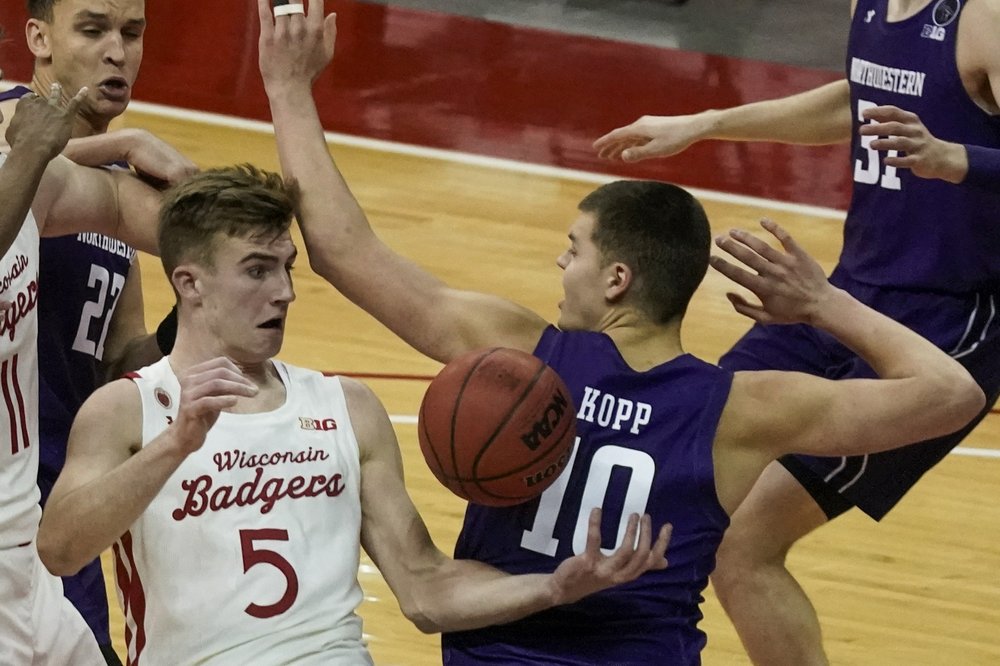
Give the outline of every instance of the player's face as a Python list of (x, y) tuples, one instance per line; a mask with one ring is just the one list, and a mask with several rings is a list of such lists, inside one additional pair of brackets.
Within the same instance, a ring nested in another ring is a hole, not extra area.
[(599, 249), (592, 239), (595, 222), (594, 216), (589, 213), (582, 213), (571, 226), (569, 234), (570, 245), (557, 260), (557, 264), (563, 271), (564, 300), (559, 304), (560, 310), (559, 327), (565, 330), (599, 330), (602, 320), (609, 310), (604, 296), (605, 288), (606, 271), (602, 269), (602, 261)]
[(289, 304), (295, 299), (291, 273), (297, 251), (289, 233), (285, 232), (276, 238), (249, 238), (229, 237), (217, 239), (213, 256), (214, 267), (201, 276), (203, 301), (207, 326), (213, 336), (222, 346), (217, 351), (239, 362), (251, 363), (264, 361), (276, 355), (281, 348)]
[(53, 80), (61, 83), (67, 95), (72, 96), (84, 85), (90, 90), (83, 112), (109, 120), (123, 112), (131, 98), (132, 87), (137, 77), (143, 54), (143, 38), (145, 26), (144, 0), (59, 0), (54, 6), (52, 23), (42, 25), (47, 32)]

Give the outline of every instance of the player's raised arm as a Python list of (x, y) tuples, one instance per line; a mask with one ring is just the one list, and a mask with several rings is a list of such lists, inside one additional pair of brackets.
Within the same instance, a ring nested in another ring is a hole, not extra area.
[(622, 546), (610, 555), (603, 555), (600, 546), (600, 512), (596, 509), (590, 517), (586, 552), (563, 561), (554, 573), (513, 576), (475, 560), (455, 560), (442, 553), (433, 543), (406, 490), (399, 447), (387, 414), (373, 393), (358, 381), (342, 379), (351, 419), (361, 452), (362, 545), (383, 574), (406, 616), (423, 632), (459, 631), (509, 622), (557, 605), (572, 603), (587, 595), (632, 580), (647, 571), (668, 566), (664, 556), (670, 536), (670, 526), (664, 526), (654, 537), (649, 517), (631, 516)]
[(301, 192), (299, 217), (311, 266), (331, 284), (421, 352), (444, 362), (470, 349), (488, 346), (503, 346), (532, 351), (547, 322), (526, 309), (496, 297), (453, 289), (414, 263), (402, 257), (379, 240), (329, 154), (311, 91), (312, 83), (332, 59), (336, 32), (334, 15), (324, 16), (322, 0), (311, 0), (307, 13), (274, 18), (268, 0), (258, 0), (260, 19), (260, 66), (274, 121), (280, 159), (285, 176), (298, 182)]
[[(49, 164), (67, 144), (72, 128), (72, 123), (87, 89), (82, 89), (64, 108), (61, 104), (61, 86), (54, 84), (51, 98), (45, 99), (33, 94), (26, 95), (18, 101), (14, 118), (10, 120), (5, 133), (6, 139), (11, 148), (0, 171), (0, 255), (5, 254), (15, 239), (27, 217), (37, 191)], [(4, 119), (0, 113), (0, 123)]]

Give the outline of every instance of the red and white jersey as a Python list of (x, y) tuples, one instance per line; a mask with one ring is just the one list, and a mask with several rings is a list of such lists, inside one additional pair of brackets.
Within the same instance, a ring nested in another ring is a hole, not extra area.
[[(186, 664), (294, 664), (353, 665), (373, 663), (362, 639), (362, 623), (355, 611), (363, 596), (358, 581), (361, 518), (359, 450), (339, 378), (272, 361), (287, 390), (285, 404), (272, 412), (247, 414), (222, 413), (201, 449), (187, 457), (146, 510), (114, 546), (119, 597), (125, 616), (129, 664), (152, 666)], [(140, 371), (134, 379), (142, 399), (143, 446), (155, 438), (176, 418), (181, 389), (167, 357)]]
[[(6, 309), (0, 313), (0, 550), (32, 541), (36, 535), (41, 513), (37, 477), (39, 461), (38, 442), (38, 398), (37, 315), (39, 231), (30, 211), (13, 244), (0, 261), (0, 303)], [(7, 159), (0, 153), (0, 165)]]

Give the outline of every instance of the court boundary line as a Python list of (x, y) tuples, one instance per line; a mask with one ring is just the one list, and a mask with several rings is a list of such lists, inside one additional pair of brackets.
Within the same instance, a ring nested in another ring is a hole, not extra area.
[[(956, 455), (969, 457), (988, 458), (993, 458), (1000, 459), (1000, 449), (988, 449), (973, 447), (958, 446), (950, 451), (948, 455)], [(416, 425), (418, 421), (418, 417), (414, 415), (408, 415), (392, 414), (389, 419), (393, 424), (404, 425)]]
[[(452, 150), (427, 147), (404, 143), (325, 131), (324, 136), (327, 143), (450, 162), (470, 166), (598, 184), (621, 179), (626, 176), (578, 170), (481, 155)], [(134, 101), (128, 106), (131, 111), (177, 120), (200, 123), (273, 135), (273, 123), (214, 113), (193, 110), (146, 102)], [(685, 188), (695, 196), (708, 201), (762, 208), (832, 220), (844, 221), (846, 211), (830, 208), (690, 187)]]

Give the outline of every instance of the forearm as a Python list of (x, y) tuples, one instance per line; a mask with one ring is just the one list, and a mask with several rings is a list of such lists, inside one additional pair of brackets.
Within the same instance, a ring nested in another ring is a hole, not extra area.
[(820, 145), (850, 140), (852, 125), (849, 88), (845, 79), (789, 97), (752, 103), (722, 110), (708, 110), (696, 116), (701, 124), (700, 134), (703, 139), (714, 139), (744, 141), (766, 141), (786, 143)]
[(135, 130), (125, 129), (104, 134), (72, 139), (68, 143), (62, 154), (76, 163), (86, 166), (96, 167), (103, 166), (120, 161), (127, 161)]
[(511, 622), (552, 607), (555, 603), (555, 596), (550, 583), (551, 576), (547, 574), (535, 574), (512, 576), (480, 562), (472, 560), (448, 560), (438, 573), (423, 580), (413, 591), (408, 603), (400, 602), (407, 617), (424, 633), (461, 631)]
[(930, 394), (948, 395), (951, 388), (970, 382), (969, 372), (922, 336), (861, 303), (842, 290), (835, 289), (811, 324), (829, 333), (855, 352), (873, 368), (880, 378), (887, 379), (920, 378), (922, 387)]
[(301, 194), (299, 220), (308, 251), (309, 259), (314, 269), (328, 279), (341, 254), (349, 254), (362, 238), (370, 238), (374, 235), (362, 210), (330, 155), (315, 105), (308, 87), (297, 88), (290, 86), (277, 90), (268, 90), (278, 147), (279, 159), (284, 175), (298, 183)]
[(72, 575), (95, 558), (132, 526), (184, 459), (171, 444), (169, 430), (116, 468), (64, 494), (58, 494), (59, 484), (44, 511), (38, 534), (38, 552), (47, 568), (55, 575)]
[(13, 243), (26, 219), (32, 205), (33, 200), (49, 160), (45, 154), (27, 147), (17, 146), (8, 153), (6, 161), (0, 168), (0, 202), (4, 202), (0, 209), (0, 255), (4, 255)]

